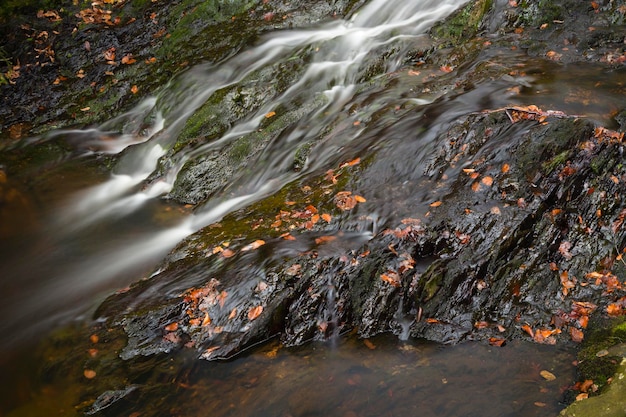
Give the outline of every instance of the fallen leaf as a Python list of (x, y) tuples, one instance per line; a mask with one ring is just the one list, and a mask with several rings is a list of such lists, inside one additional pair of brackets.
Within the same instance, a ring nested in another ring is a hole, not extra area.
[(265, 118), (271, 118), (276, 115), (276, 112), (272, 111), (265, 114)]
[(266, 243), (264, 240), (262, 240), (258, 239), (260, 240), (255, 240), (255, 241), (245, 246), (240, 250), (243, 251), (255, 250), (262, 246)]
[(332, 219), (332, 216), (330, 214), (324, 213), (320, 217), (328, 223), (330, 223)]
[(501, 338), (491, 337), (489, 340), (489, 344), (493, 346), (500, 347), (501, 347), (505, 344), (506, 340)]
[(440, 207), (438, 206), (442, 205), (442, 201), (436, 201), (434, 202), (429, 204), (430, 207)]
[(481, 181), (482, 183), (487, 186), (491, 186), (493, 183), (493, 178), (489, 176), (486, 176), (481, 179)]
[(235, 255), (235, 253), (233, 250), (229, 249), (225, 249), (221, 252), (221, 256), (225, 258), (229, 258)]
[(363, 343), (368, 347), (368, 349), (372, 350), (376, 349), (376, 346), (368, 339), (363, 339)]
[(85, 378), (90, 379), (91, 379), (95, 378), (96, 374), (95, 370), (85, 369), (83, 374)]
[(135, 85), (133, 85), (130, 90), (132, 94), (137, 94), (139, 90), (139, 88)]
[(363, 203), (367, 201), (365, 198), (359, 195), (355, 195), (354, 197), (357, 202), (359, 203)]
[(331, 236), (321, 236), (315, 239), (315, 243), (319, 245), (322, 244), (328, 243), (333, 241), (336, 240), (336, 236), (329, 235)]
[(356, 165), (360, 163), (360, 157), (358, 157), (350, 161), (342, 163), (339, 167), (340, 169), (347, 166), (352, 166)]
[(136, 61), (132, 56), (132, 54), (130, 54), (123, 56), (120, 63), (128, 65), (136, 63)]
[(98, 343), (99, 339), (98, 335), (94, 334), (93, 333), (90, 337), (90, 339), (91, 343), (96, 344)]
[(541, 377), (548, 381), (552, 381), (556, 379), (556, 376), (552, 373), (546, 370), (541, 370), (540, 373)]
[(440, 67), (440, 70), (445, 73), (449, 73), (453, 71), (453, 67), (448, 65), (444, 65)]
[(259, 317), (263, 310), (263, 306), (261, 305), (253, 307), (248, 311), (248, 319), (252, 321), (253, 320)]
[(168, 331), (175, 331), (178, 329), (179, 325), (176, 321), (165, 326), (165, 330)]
[(521, 326), (522, 331), (523, 330), (532, 337), (534, 338), (534, 332), (531, 327), (527, 324), (525, 324)]
[(579, 343), (583, 341), (584, 337), (584, 333), (580, 330), (576, 328), (572, 327), (570, 327), (570, 333), (572, 341)]

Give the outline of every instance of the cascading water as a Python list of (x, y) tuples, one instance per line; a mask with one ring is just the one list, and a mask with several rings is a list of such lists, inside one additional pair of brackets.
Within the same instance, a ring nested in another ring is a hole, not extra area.
[[(47, 329), (54, 321), (72, 317), (93, 304), (93, 297), (136, 279), (184, 237), (218, 220), (226, 214), (274, 193), (286, 184), (305, 175), (334, 166), (342, 157), (351, 157), (351, 146), (358, 147), (363, 128), (343, 129), (341, 124), (328, 134), (324, 128), (337, 123), (336, 114), (350, 113), (350, 107), (364, 99), (358, 95), (369, 87), (366, 73), (382, 51), (392, 51), (396, 59), (386, 59), (381, 74), (391, 73), (402, 67), (405, 49), (437, 22), (462, 4), (459, 0), (430, 0), (418, 2), (375, 0), (365, 5), (348, 20), (339, 19), (316, 27), (282, 31), (266, 35), (256, 45), (223, 62), (199, 65), (176, 77), (155, 96), (146, 99), (134, 109), (93, 128), (80, 131), (58, 131), (30, 140), (35, 144), (64, 137), (83, 155), (94, 153), (120, 153), (117, 163), (109, 180), (70, 197), (52, 213), (51, 226), (44, 231), (44, 253), (26, 269), (10, 263), (8, 273), (27, 277), (11, 298), (0, 303), (3, 317), (13, 317), (13, 321), (0, 323), (0, 330), (16, 335)], [(135, 219), (148, 215), (150, 206), (169, 194), (185, 164), (221, 150), (238, 139), (258, 130), (268, 114), (278, 108), (299, 109), (296, 117), (248, 162), (252, 169), (235, 173), (230, 181), (178, 224), (154, 231), (153, 227), (134, 228)], [(237, 85), (262, 70), (272, 68), (299, 55), (309, 56), (308, 62), (293, 83), (242, 117), (224, 133), (213, 140), (171, 155), (171, 162), (155, 175), (160, 160), (175, 144), (187, 120), (217, 91)], [(362, 106), (359, 115), (351, 115), (344, 125), (353, 126), (357, 118), (367, 118), (385, 103), (386, 97), (381, 93), (372, 104)], [(301, 170), (292, 170), (292, 156), (299, 147), (308, 143), (314, 144)], [(413, 103), (428, 104), (434, 97), (423, 99), (407, 98)], [(42, 273), (47, 276), (43, 285), (34, 283)], [(89, 242), (80, 248), (75, 242)]]

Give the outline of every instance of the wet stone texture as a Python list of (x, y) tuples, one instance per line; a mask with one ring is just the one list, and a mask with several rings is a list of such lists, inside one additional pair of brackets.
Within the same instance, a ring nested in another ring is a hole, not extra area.
[[(191, 237), (177, 248), (158, 274), (131, 287), (130, 291), (110, 297), (97, 312), (111, 327), (122, 327), (129, 340), (121, 355), (124, 359), (182, 348), (196, 350), (202, 359), (226, 358), (257, 342), (278, 336), (285, 345), (296, 345), (311, 340), (324, 340), (354, 328), (362, 338), (389, 331), (401, 337), (420, 337), (444, 343), (493, 338), (510, 339), (531, 337), (524, 328), (551, 330), (541, 342), (568, 341), (580, 327), (575, 312), (579, 300), (595, 304), (600, 311), (623, 294), (620, 289), (607, 289), (607, 283), (586, 274), (622, 267), (616, 259), (625, 243), (623, 228), (626, 206), (622, 199), (626, 175), (621, 164), (622, 144), (605, 131), (596, 129), (590, 122), (560, 114), (548, 116), (532, 110), (511, 108), (465, 116), (440, 133), (437, 143), (445, 144), (433, 160), (431, 180), (434, 184), (448, 173), (457, 172), (447, 196), (432, 204), (423, 221), (407, 217), (395, 226), (363, 239), (345, 232), (325, 240), (323, 231), (298, 234), (295, 242), (269, 238), (261, 247), (232, 246), (232, 256), (207, 249), (193, 260), (180, 254), (192, 251), (198, 237)], [(461, 170), (455, 165), (458, 160), (475, 161)], [(491, 146), (506, 139), (508, 148)], [(361, 178), (369, 178), (366, 167)]]

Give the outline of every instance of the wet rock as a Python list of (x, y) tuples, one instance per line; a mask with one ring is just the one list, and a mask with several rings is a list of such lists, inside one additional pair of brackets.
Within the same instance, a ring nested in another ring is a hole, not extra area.
[[(449, 343), (493, 337), (516, 338), (529, 337), (522, 327), (553, 330), (548, 343), (570, 340), (570, 329), (578, 326), (571, 313), (578, 299), (603, 308), (623, 291), (615, 291), (607, 298), (602, 282), (588, 281), (585, 276), (612, 261), (626, 242), (622, 228), (626, 171), (619, 161), (623, 144), (600, 135), (591, 122), (561, 114), (540, 116), (540, 111), (510, 108), (466, 116), (443, 129), (435, 143), (454, 145), (440, 147), (420, 181), (425, 188), (454, 173), (448, 193), (420, 220), (408, 218), (373, 235), (333, 233), (334, 250), (325, 250), (324, 229), (296, 234), (297, 245), (279, 238), (267, 239), (261, 247), (252, 251), (241, 244), (228, 247), (233, 253), (227, 257), (215, 252), (204, 230), (180, 245), (155, 277), (134, 286), (129, 292), (111, 297), (97, 312), (114, 326), (122, 326), (130, 339), (122, 354), (123, 359), (181, 348), (194, 348), (203, 359), (225, 358), (270, 337), (279, 336), (284, 345), (297, 345), (310, 340), (326, 340), (354, 328), (362, 338), (385, 332)], [(375, 162), (360, 174), (361, 187), (372, 187), (379, 179)], [(166, 331), (167, 324), (177, 322), (176, 330)], [(407, 151), (395, 158), (407, 158), (415, 154)], [(506, 141), (507, 148), (495, 146)]]

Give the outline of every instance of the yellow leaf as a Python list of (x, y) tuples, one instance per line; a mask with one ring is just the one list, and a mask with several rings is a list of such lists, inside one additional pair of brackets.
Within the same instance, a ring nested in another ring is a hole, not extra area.
[(265, 118), (271, 118), (276, 115), (276, 112), (272, 111), (265, 114)]
[(552, 373), (546, 370), (541, 370), (540, 373), (541, 377), (548, 381), (551, 381), (556, 379), (556, 376)]
[(354, 197), (357, 202), (359, 203), (363, 203), (367, 201), (365, 198), (359, 195), (355, 195)]
[(436, 201), (432, 203), (431, 202), (430, 207), (439, 207), (442, 203), (442, 201)]

